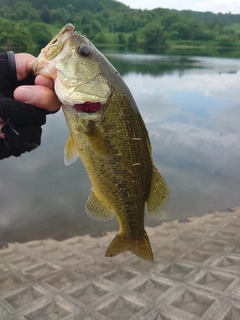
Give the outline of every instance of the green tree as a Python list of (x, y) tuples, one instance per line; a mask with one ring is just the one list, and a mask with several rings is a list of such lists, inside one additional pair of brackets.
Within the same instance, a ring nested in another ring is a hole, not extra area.
[(1, 46), (6, 48), (7, 49), (12, 49), (22, 51), (28, 51), (32, 49), (33, 45), (32, 37), (31, 36), (29, 32), (25, 26), (18, 23), (3, 19), (0, 19), (0, 40)]
[(96, 19), (94, 19), (94, 14), (92, 13), (88, 10), (84, 10), (84, 12), (83, 10), (81, 14), (81, 18), (80, 20), (82, 24), (83, 25), (87, 24), (91, 24), (92, 21)]
[(186, 21), (177, 21), (177, 22), (173, 24), (170, 28), (172, 35), (174, 35), (174, 38), (172, 39), (192, 40), (193, 38), (192, 33), (193, 35), (193, 31), (191, 26), (186, 23)]
[[(152, 10), (131, 9), (127, 6), (115, 0), (73, 0), (69, 2), (69, 0), (0, 0), (0, 17), (9, 21), (22, 23), (28, 30), (28, 32), (32, 31), (26, 27), (29, 23), (44, 22), (51, 25), (48, 30), (53, 30), (56, 25), (60, 28), (68, 22), (73, 22), (77, 30), (91, 39), (100, 43), (107, 42), (124, 44), (124, 37), (127, 42), (128, 47), (133, 49), (137, 47), (137, 39), (147, 46), (165, 47), (167, 40), (171, 40), (171, 44), (180, 40), (183, 44), (190, 40), (192, 45), (196, 41), (216, 41), (215, 43), (220, 45), (224, 44), (229, 46), (239, 40), (237, 25), (240, 24), (240, 14), (222, 13), (216, 14), (209, 12), (196, 12), (189, 10), (185, 10), (181, 11), (159, 8)], [(37, 42), (41, 43), (45, 42), (43, 33), (37, 28)], [(108, 32), (113, 34), (112, 41), (110, 39)], [(236, 30), (236, 34), (232, 33), (232, 30)], [(12, 35), (10, 35), (8, 42), (10, 42)], [(1, 29), (4, 40), (3, 35), (5, 31)], [(117, 36), (120, 32), (122, 35)], [(234, 29), (232, 24), (235, 24)]]
[(165, 31), (169, 31), (171, 29), (172, 25), (174, 25), (178, 20), (179, 22), (179, 14), (177, 13), (168, 13), (170, 14), (166, 14), (162, 17), (161, 22), (162, 26), (163, 26)]
[(0, 17), (7, 19), (12, 19), (13, 15), (13, 11), (12, 8), (11, 8), (8, 6), (2, 6), (4, 7), (0, 8)]
[(128, 39), (127, 44), (128, 48), (131, 49), (136, 49), (138, 45), (137, 35), (136, 33), (132, 33)]
[(28, 30), (34, 40), (34, 43), (42, 47), (46, 45), (50, 40), (52, 37), (52, 36), (45, 24), (40, 22), (35, 22), (37, 23), (32, 23), (28, 26)]
[(120, 12), (117, 15), (116, 13), (114, 17), (112, 17), (112, 22), (114, 25), (114, 27), (115, 31), (122, 32), (129, 32), (133, 30), (133, 23), (132, 18), (130, 13), (126, 13)]
[(55, 9), (50, 10), (51, 20), (52, 22), (64, 24), (69, 23), (67, 22), (71, 21), (71, 17), (70, 13), (64, 8), (62, 7), (58, 7)]
[(123, 34), (121, 33), (119, 33), (118, 36), (118, 43), (121, 45), (125, 45), (126, 44), (126, 40)]
[(101, 33), (97, 33), (93, 39), (94, 43), (98, 44), (102, 44), (107, 43), (107, 40), (104, 34), (105, 33), (99, 32)]
[(25, 20), (34, 21), (39, 20), (39, 16), (38, 13), (33, 7), (30, 1), (17, 1), (15, 7), (15, 19), (18, 20)]
[(152, 46), (165, 47), (166, 45), (166, 36), (164, 32), (163, 27), (156, 25), (153, 23), (149, 23), (144, 29), (144, 39), (145, 37), (144, 45), (147, 46)]
[(226, 47), (230, 47), (235, 45), (235, 43), (233, 37), (230, 36), (225, 34), (220, 35), (217, 39), (216, 42), (218, 46)]
[(41, 12), (41, 15), (40, 16), (43, 22), (48, 23), (52, 22), (51, 21), (51, 17), (50, 10), (47, 5), (43, 5)]
[(81, 30), (84, 35), (86, 35), (86, 37), (90, 38), (94, 38), (96, 34), (102, 31), (102, 28), (99, 22), (94, 20), (90, 23), (86, 24), (82, 26)]

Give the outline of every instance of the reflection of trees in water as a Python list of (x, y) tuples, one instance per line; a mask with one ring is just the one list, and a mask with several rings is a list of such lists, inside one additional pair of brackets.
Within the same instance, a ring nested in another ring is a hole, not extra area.
[[(125, 51), (123, 55), (119, 54), (105, 54), (109, 60), (119, 72), (123, 76), (132, 72), (143, 74), (149, 74), (155, 76), (162, 76), (167, 74), (171, 74), (177, 71), (180, 73), (186, 70), (195, 69), (203, 69), (209, 67), (204, 64), (200, 56), (209, 58), (214, 57), (225, 56), (229, 58), (233, 55), (232, 51), (223, 50), (218, 54), (212, 51), (206, 52), (205, 51), (205, 55), (199, 53), (194, 57), (194, 53), (189, 52), (185, 55), (181, 50), (181, 54), (173, 51), (169, 52), (169, 51), (165, 53), (154, 57), (152, 51), (152, 56), (143, 55), (135, 54), (129, 54), (129, 57)], [(236, 73), (238, 69), (234, 70), (224, 71), (224, 73)], [(231, 55), (230, 57), (229, 52)]]
[[(196, 64), (197, 60), (193, 59), (190, 59), (186, 57), (179, 58), (173, 57), (166, 57), (163, 59), (153, 59), (149, 60), (135, 59), (137, 60), (131, 59), (127, 60), (112, 56), (109, 56), (108, 59), (112, 63), (122, 76), (123, 76), (131, 72), (139, 73), (142, 74), (146, 74), (157, 75), (159, 76), (177, 71), (182, 71), (187, 69), (196, 68)], [(201, 66), (197, 68), (202, 68)]]

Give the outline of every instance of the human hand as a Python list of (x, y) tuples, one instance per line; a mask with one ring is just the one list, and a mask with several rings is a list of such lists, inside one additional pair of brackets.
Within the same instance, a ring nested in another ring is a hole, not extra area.
[(36, 58), (28, 54), (24, 53), (14, 55), (12, 52), (0, 53), (0, 160), (12, 156), (19, 156), (24, 152), (33, 150), (41, 144), (41, 135), (42, 131), (41, 127), (46, 121), (46, 114), (57, 111), (60, 107), (60, 103), (57, 98), (53, 90), (53, 84), (52, 80), (39, 76), (34, 79), (31, 75), (31, 68)]
[[(45, 109), (51, 112), (55, 112), (60, 108), (61, 104), (58, 99), (53, 89), (54, 85), (52, 78), (47, 78), (39, 74), (34, 81), (35, 85), (22, 85), (17, 87), (14, 92), (14, 96), (15, 100), (29, 104), (30, 104), (36, 107)], [(36, 59), (35, 57), (29, 54), (25, 53), (15, 54), (16, 67), (17, 75), (17, 81), (21, 81), (27, 78), (31, 74), (31, 70), (32, 66)]]

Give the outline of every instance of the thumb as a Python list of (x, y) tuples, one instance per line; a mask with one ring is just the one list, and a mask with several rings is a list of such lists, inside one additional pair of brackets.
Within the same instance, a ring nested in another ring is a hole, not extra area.
[(57, 111), (60, 108), (61, 104), (58, 99), (53, 90), (44, 86), (38, 85), (35, 85), (31, 86), (20, 86), (16, 88), (14, 92), (14, 96), (15, 100), (29, 104), (30, 104), (36, 107), (45, 109), (51, 112)]

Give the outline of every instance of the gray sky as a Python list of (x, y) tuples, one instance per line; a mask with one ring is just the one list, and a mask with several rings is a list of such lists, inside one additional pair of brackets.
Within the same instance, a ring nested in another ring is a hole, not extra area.
[(202, 12), (209, 11), (216, 13), (220, 12), (222, 13), (226, 13), (230, 12), (236, 14), (240, 14), (240, 1), (236, 0), (187, 0), (183, 1), (175, 0), (145, 0), (117, 0), (131, 7), (129, 8), (146, 9), (153, 9), (158, 7), (165, 8), (181, 10), (204, 11)]

